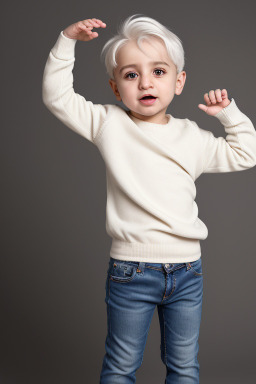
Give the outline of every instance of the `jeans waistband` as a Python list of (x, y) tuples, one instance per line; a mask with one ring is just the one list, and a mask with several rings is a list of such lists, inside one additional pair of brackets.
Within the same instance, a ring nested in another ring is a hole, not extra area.
[(147, 267), (150, 268), (164, 269), (167, 273), (172, 272), (181, 268), (187, 267), (188, 270), (189, 266), (189, 263), (153, 263), (141, 262), (137, 262), (137, 268), (138, 272), (142, 272), (143, 273), (145, 268)]
[[(137, 267), (137, 271), (143, 273), (145, 269), (146, 268), (150, 268), (162, 270), (164, 269), (167, 273), (172, 272), (181, 268), (187, 267), (185, 268), (189, 269), (190, 267), (190, 263), (152, 263), (146, 262), (132, 261), (128, 261), (131, 266), (132, 265), (133, 265)], [(127, 261), (119, 260), (111, 258), (112, 262), (113, 263), (117, 262), (119, 263), (123, 263), (127, 262)]]

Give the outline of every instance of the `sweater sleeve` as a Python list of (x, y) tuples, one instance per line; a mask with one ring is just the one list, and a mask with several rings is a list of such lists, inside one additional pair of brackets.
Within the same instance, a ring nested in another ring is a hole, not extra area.
[(219, 120), (224, 127), (226, 134), (227, 132), (226, 138), (220, 137), (215, 137), (211, 131), (200, 129), (201, 143), (201, 173), (218, 173), (240, 171), (256, 166), (256, 131), (250, 119), (240, 111), (236, 104), (234, 99), (232, 99), (230, 104), (214, 116)]
[(75, 59), (75, 45), (77, 40), (68, 38), (61, 32), (57, 40), (50, 52), (44, 69), (42, 85), (42, 98), (45, 105), (52, 113), (68, 127), (93, 143), (99, 131), (107, 114), (108, 105), (94, 104), (75, 92), (73, 88), (73, 70)]

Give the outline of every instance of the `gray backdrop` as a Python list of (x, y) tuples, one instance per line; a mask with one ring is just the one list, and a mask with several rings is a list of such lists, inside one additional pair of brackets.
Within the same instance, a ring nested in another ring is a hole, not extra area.
[[(167, 111), (176, 117), (194, 120), (203, 128), (225, 138), (225, 133), (220, 123), (200, 110), (197, 105), (203, 101), (203, 94), (211, 89), (226, 88), (234, 98), (238, 106), (256, 125), (255, 108), (255, 34), (255, 1), (128, 1), (32, 1), (6, 3), (2, 9), (2, 69), (1, 188), (1, 304), (0, 380), (2, 384), (69, 384), (98, 383), (103, 358), (107, 323), (105, 303), (105, 283), (111, 241), (105, 230), (106, 181), (105, 176), (105, 165), (97, 147), (62, 124), (43, 104), (41, 94), (43, 70), (48, 56), (61, 31), (74, 22), (88, 18), (101, 18), (107, 25), (106, 29), (98, 29), (99, 37), (90, 43), (77, 42), (74, 75), (75, 91), (95, 103), (118, 103), (108, 83), (108, 77), (99, 56), (104, 43), (115, 34), (117, 24), (129, 15), (140, 13), (155, 18), (170, 28), (181, 38), (185, 49), (187, 80), (181, 97), (176, 96)], [(199, 216), (207, 225), (209, 232), (208, 238), (201, 242), (204, 277), (204, 298), (199, 351), (200, 375), (202, 384), (223, 383), (256, 383), (255, 359), (256, 323), (255, 300), (255, 219), (256, 167), (242, 172), (203, 175), (196, 181)], [(164, 383), (165, 368), (160, 359), (160, 331), (156, 311), (150, 329), (142, 366), (137, 373), (137, 384)]]

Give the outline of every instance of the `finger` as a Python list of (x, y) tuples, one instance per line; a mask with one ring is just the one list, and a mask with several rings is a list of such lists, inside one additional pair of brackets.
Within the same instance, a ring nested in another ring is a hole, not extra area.
[(94, 21), (91, 19), (86, 19), (88, 20), (84, 20), (84, 21), (86, 25), (92, 27), (90, 28), (99, 27), (99, 24)]
[(212, 104), (215, 104), (216, 102), (215, 94), (214, 90), (211, 90), (209, 93), (209, 98)]
[(97, 28), (99, 28), (101, 26), (99, 22), (98, 22), (94, 19), (89, 19), (93, 26)]
[(222, 92), (222, 98), (224, 99), (228, 98), (228, 94), (226, 89), (222, 89), (221, 94)]
[(88, 28), (92, 28), (91, 29), (94, 27), (92, 21), (91, 23), (89, 19), (87, 20), (82, 21), (82, 25), (84, 25)]
[(102, 20), (94, 18), (92, 20), (96, 21), (97, 22), (102, 26), (105, 27), (106, 25), (106, 23), (102, 22)]
[(88, 36), (90, 39), (94, 39), (94, 38), (98, 37), (98, 33), (96, 32), (90, 32), (88, 35)]
[(220, 89), (216, 89), (215, 91), (215, 95), (217, 102), (222, 102), (222, 98), (221, 91)]
[(80, 24), (81, 29), (85, 30), (83, 31), (87, 33), (87, 35), (91, 36), (94, 32), (90, 31), (94, 28), (94, 25), (88, 20), (84, 20), (81, 22), (81, 26)]
[(90, 20), (96, 28), (98, 28), (102, 26), (102, 23), (96, 19), (90, 19)]
[(94, 19), (91, 19), (96, 21), (103, 26), (106, 26), (106, 22), (105, 24), (102, 20), (93, 18)]
[(207, 111), (207, 106), (203, 104), (199, 104), (198, 107), (205, 112)]
[(206, 103), (208, 106), (211, 105), (211, 102), (209, 98), (209, 94), (207, 93), (204, 94), (204, 99)]
[(87, 19), (82, 21), (83, 25), (86, 25), (88, 28), (93, 29), (95, 27), (100, 27), (99, 24), (91, 19)]

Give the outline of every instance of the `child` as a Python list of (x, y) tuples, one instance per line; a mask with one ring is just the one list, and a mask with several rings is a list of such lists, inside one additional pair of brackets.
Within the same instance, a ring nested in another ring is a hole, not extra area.
[(204, 95), (205, 104), (198, 105), (206, 114), (216, 117), (222, 124), (227, 134), (226, 138), (216, 137), (209, 131), (199, 128), (195, 122), (188, 119), (181, 119), (165, 113), (174, 96), (182, 93), (186, 78), (183, 47), (178, 37), (163, 25), (151, 18), (134, 15), (125, 20), (117, 34), (106, 43), (103, 50), (110, 85), (115, 95), (129, 110), (113, 104), (94, 104), (73, 91), (73, 72), (76, 40), (91, 41), (99, 36), (92, 28), (105, 28), (106, 24), (97, 18), (87, 19), (71, 25), (61, 32), (55, 45), (51, 50), (45, 67), (43, 79), (43, 102), (50, 111), (67, 126), (97, 146), (106, 164), (107, 188), (106, 231), (113, 238), (106, 281), (106, 296), (108, 331), (105, 343), (106, 350), (100, 376), (100, 384), (122, 384), (135, 383), (135, 373), (142, 363), (145, 345), (154, 310), (157, 304), (161, 334), (161, 358), (166, 367), (166, 383), (179, 383), (186, 384), (199, 383), (198, 342), (203, 296), (203, 276), (201, 259), (200, 240), (206, 239), (208, 234), (207, 227), (198, 217), (198, 209), (194, 200), (196, 195), (195, 180), (203, 173), (230, 172), (246, 170), (256, 165), (256, 132), (250, 119), (240, 111), (225, 89), (212, 90)]

